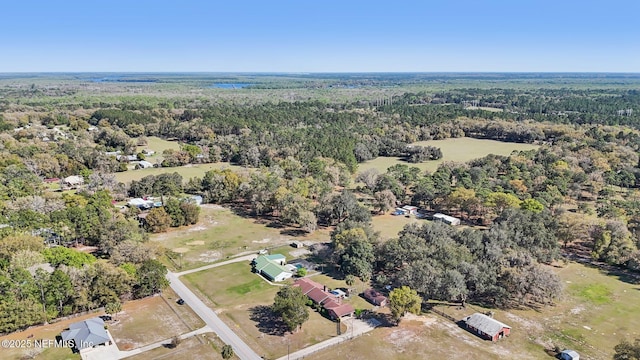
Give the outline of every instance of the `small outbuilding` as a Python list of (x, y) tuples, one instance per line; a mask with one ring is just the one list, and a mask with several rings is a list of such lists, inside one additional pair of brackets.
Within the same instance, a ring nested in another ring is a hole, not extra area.
[(482, 338), (493, 341), (496, 341), (510, 334), (511, 327), (489, 316), (480, 313), (476, 313), (470, 316), (469, 316), (464, 319), (467, 329), (477, 334)]
[(64, 185), (68, 186), (73, 187), (79, 186), (84, 184), (84, 178), (81, 176), (76, 175), (72, 175), (65, 178), (63, 180)]
[(401, 208), (402, 209), (405, 211), (405, 214), (412, 215), (417, 215), (419, 210), (418, 207), (414, 206), (406, 205)]
[(374, 305), (383, 307), (387, 305), (388, 300), (386, 296), (374, 289), (370, 288), (371, 289), (368, 289), (363, 292), (363, 297)]
[(135, 166), (136, 169), (141, 169), (152, 168), (153, 166), (154, 165), (150, 162), (142, 160), (143, 161), (138, 161), (138, 162)]
[(560, 353), (560, 359), (563, 360), (579, 360), (580, 358), (579, 354), (576, 351), (572, 350), (565, 350)]
[(454, 217), (440, 213), (437, 213), (433, 215), (433, 220), (436, 221), (440, 221), (450, 225), (455, 226), (460, 225), (461, 221), (459, 218)]

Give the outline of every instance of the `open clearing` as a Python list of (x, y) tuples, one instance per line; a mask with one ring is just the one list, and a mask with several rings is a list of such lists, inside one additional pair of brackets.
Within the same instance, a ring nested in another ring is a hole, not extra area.
[(271, 227), (264, 221), (249, 218), (245, 218), (235, 214), (231, 210), (215, 205), (202, 205), (199, 223), (193, 226), (172, 229), (165, 233), (151, 235), (151, 240), (156, 242), (170, 250), (178, 249), (182, 254), (173, 259), (173, 263), (167, 263), (171, 268), (175, 268), (181, 264), (183, 270), (194, 268), (214, 262), (242, 252), (255, 251), (266, 248), (272, 248), (289, 244), (292, 240), (309, 241), (328, 241), (329, 237), (327, 230), (320, 230), (308, 235), (295, 237), (281, 234), (281, 229)]
[(446, 161), (461, 162), (465, 162), (492, 154), (508, 156), (514, 151), (525, 151), (539, 148), (538, 145), (505, 142), (491, 140), (468, 138), (448, 138), (450, 139), (423, 141), (414, 143), (411, 145), (430, 146), (439, 147), (442, 151), (443, 155), (442, 159), (413, 164), (405, 161), (401, 158), (395, 157), (381, 157), (359, 164), (358, 173), (373, 167), (382, 173), (386, 172), (387, 168), (396, 164), (405, 164), (411, 167), (416, 167), (424, 171), (434, 172), (440, 164)]
[[(193, 164), (177, 167), (150, 168), (135, 170), (131, 169), (123, 172), (118, 172), (114, 174), (117, 182), (128, 183), (134, 180), (139, 180), (148, 175), (157, 175), (165, 173), (169, 173), (178, 172), (183, 178), (184, 183), (193, 177), (198, 177), (202, 178), (206, 172), (212, 170), (229, 168), (235, 171), (245, 171), (246, 168), (228, 163), (224, 162), (218, 162), (220, 163), (197, 164)], [(149, 161), (155, 163), (152, 157)]]
[(180, 149), (180, 143), (176, 141), (170, 141), (153, 136), (147, 138), (147, 146), (138, 146), (135, 152), (139, 153), (146, 149), (147, 150), (151, 150), (155, 152), (152, 156), (146, 156), (145, 160), (151, 162), (151, 163), (162, 162), (163, 158), (162, 154), (164, 151), (169, 149), (178, 150)]
[[(221, 352), (224, 343), (219, 339), (215, 333), (206, 333), (204, 334), (195, 336), (181, 341), (179, 345), (175, 348), (159, 347), (141, 354), (127, 358), (127, 360), (150, 360), (154, 359), (173, 360), (182, 360), (186, 359), (193, 360), (217, 360), (222, 359)], [(233, 359), (237, 359), (236, 355)]]
[(374, 230), (379, 231), (381, 236), (382, 240), (386, 240), (397, 237), (399, 232), (408, 224), (413, 223), (423, 223), (427, 220), (418, 219), (413, 216), (408, 217), (402, 216), (396, 216), (388, 214), (372, 216), (372, 223)]
[(327, 339), (336, 335), (337, 328), (335, 323), (323, 317), (310, 308), (310, 317), (299, 332), (292, 334), (279, 332), (279, 327), (274, 325), (269, 319), (270, 312), (266, 308), (273, 304), (273, 300), (280, 287), (269, 284), (258, 275), (251, 272), (250, 262), (242, 262), (223, 266), (183, 276), (185, 283), (197, 293), (216, 310), (220, 317), (224, 321), (249, 345), (260, 355), (266, 358), (276, 358), (287, 354), (287, 344), (292, 352)]
[[(339, 358), (360, 359), (382, 358), (393, 359), (485, 359), (513, 358), (524, 359), (552, 359), (544, 350), (555, 347), (575, 349), (586, 359), (612, 359), (613, 347), (625, 338), (631, 340), (640, 336), (640, 287), (628, 279), (606, 274), (600, 270), (577, 263), (570, 263), (562, 268), (553, 268), (565, 284), (565, 293), (555, 306), (534, 310), (523, 310), (495, 311), (495, 318), (513, 327), (511, 336), (495, 343), (482, 340), (441, 316), (431, 313), (423, 316), (433, 320), (422, 323), (414, 320), (403, 321), (399, 327), (380, 328), (351, 342), (337, 346), (309, 357), (316, 360), (326, 360)], [(487, 310), (470, 304), (465, 310), (455, 306), (438, 306), (438, 308), (458, 320), (476, 311)]]
[(116, 342), (119, 349), (125, 351), (141, 347), (159, 341), (168, 339), (175, 335), (179, 335), (199, 328), (205, 325), (199, 317), (187, 306), (181, 306), (176, 304), (177, 297), (171, 289), (167, 289), (162, 296), (156, 296), (128, 302), (123, 305), (123, 311), (114, 316), (115, 323), (108, 327)]

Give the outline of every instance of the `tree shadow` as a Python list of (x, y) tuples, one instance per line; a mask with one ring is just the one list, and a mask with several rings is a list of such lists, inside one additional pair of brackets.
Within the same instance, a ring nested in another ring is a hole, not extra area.
[(265, 225), (269, 228), (274, 228), (281, 229), (285, 227), (282, 223), (276, 220), (272, 221), (271, 221)]
[(256, 325), (259, 331), (268, 335), (284, 336), (288, 329), (285, 323), (280, 319), (278, 315), (274, 313), (270, 306), (263, 305), (259, 305), (249, 309), (251, 320), (257, 323)]
[(307, 233), (306, 231), (299, 229), (285, 229), (280, 231), (280, 234), (283, 235), (294, 237), (301, 237), (306, 235)]

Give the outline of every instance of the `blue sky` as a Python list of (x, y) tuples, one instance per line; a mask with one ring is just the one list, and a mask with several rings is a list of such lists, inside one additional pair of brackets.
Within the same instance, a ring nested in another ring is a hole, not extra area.
[(583, 1), (565, 0), (388, 1), (230, 0), (223, 1), (103, 0), (4, 0), (0, 12), (0, 72), (73, 71), (116, 71), (273, 72), (415, 72), (483, 71), (526, 72), (640, 72), (640, 27), (636, 24), (640, 11), (640, 0)]

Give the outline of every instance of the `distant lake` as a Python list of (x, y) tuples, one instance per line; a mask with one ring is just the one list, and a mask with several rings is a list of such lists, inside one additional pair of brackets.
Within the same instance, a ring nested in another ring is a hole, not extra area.
[(146, 78), (135, 78), (113, 77), (103, 77), (101, 78), (94, 78), (90, 79), (90, 81), (95, 82), (124, 82), (145, 83), (154, 83), (158, 81), (156, 79)]
[(255, 84), (245, 83), (217, 83), (210, 86), (208, 87), (212, 88), (231, 89), (238, 89), (243, 88), (254, 85)]

